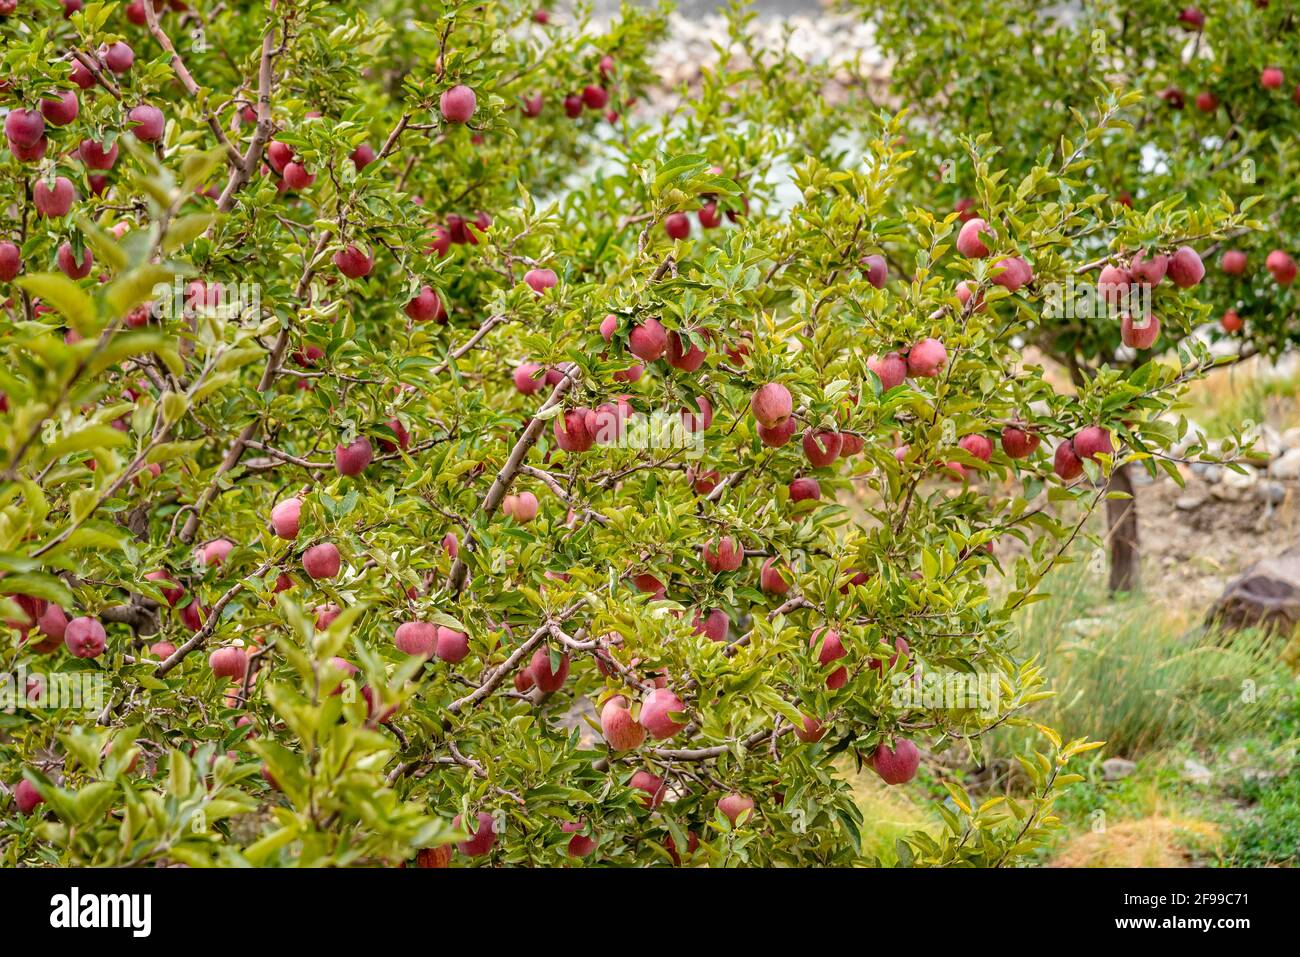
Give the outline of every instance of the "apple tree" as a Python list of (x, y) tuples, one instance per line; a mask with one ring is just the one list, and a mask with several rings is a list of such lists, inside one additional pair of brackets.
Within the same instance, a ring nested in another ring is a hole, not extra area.
[[(957, 215), (914, 202), (911, 133), (860, 97), (827, 98), (828, 71), (754, 45), (745, 12), (734, 11), (722, 61), (689, 90), (658, 89), (646, 60), (663, 32), (664, 12), (627, 7), (609, 26), (520, 4), (278, 3), (222, 6), (19, 1), (3, 20), (7, 156), (0, 171), (7, 245), (0, 330), (0, 563), (8, 701), (0, 720), (0, 854), (7, 863), (120, 864), (1017, 864), (1043, 843), (1071, 758), (1098, 745), (1043, 729), (1018, 797), (979, 802), (949, 783), (933, 829), (909, 835), (879, 861), (860, 844), (864, 824), (844, 772), (870, 766), (889, 785), (917, 787), (920, 759), (1014, 722), (1048, 691), (1042, 664), (1017, 657), (1009, 626), (1103, 501), (1114, 469), (1168, 455), (1180, 431), (1161, 417), (1206, 357), (1101, 369), (1059, 395), (1015, 345), (1035, 331), (1044, 305), (1026, 291), (1086, 269), (1104, 235), (1111, 253), (1236, 235), (1251, 224), (1227, 201), (1156, 205), (1139, 219), (1085, 183), (1141, 95), (1105, 90), (1062, 131), (1064, 149), (1017, 173), (980, 132), (960, 141), (988, 227), (971, 241)], [(1205, 309), (1192, 291), (1161, 297), (1162, 323), (1187, 328)]]
[[(1236, 341), (1238, 346), (1215, 353), (1230, 362), (1260, 354), (1273, 356), (1295, 343), (1296, 335), (1297, 179), (1300, 163), (1300, 30), (1293, 4), (1234, 0), (1201, 8), (1148, 0), (1055, 6), (1020, 0), (992, 5), (964, 0), (935, 3), (895, 0), (857, 5), (877, 26), (879, 43), (892, 55), (890, 100), (910, 109), (909, 140), (919, 154), (907, 186), (918, 203), (958, 211), (964, 220), (988, 215), (987, 198), (979, 194), (976, 171), (955, 146), (951, 130), (972, 127), (992, 133), (999, 164), (1017, 177), (1063, 154), (1076, 111), (1088, 112), (1099, 91), (1115, 87), (1141, 92), (1083, 171), (1076, 188), (1103, 194), (1115, 208), (1114, 229), (1096, 231), (1080, 240), (1088, 266), (1070, 287), (1031, 283), (1027, 294), (1054, 306), (1041, 311), (1024, 338), (1068, 370), (1076, 385), (1095, 378), (1105, 367), (1134, 369), (1195, 333), (1195, 342)], [(1139, 586), (1136, 502), (1118, 498), (1108, 507), (1112, 590), (1130, 590)], [(1251, 226), (1219, 236), (1186, 228), (1171, 242), (1158, 243), (1160, 225), (1190, 202), (1249, 211)], [(1185, 324), (1169, 319), (1166, 302), (1193, 281), (1201, 308)], [(1124, 321), (1128, 291), (1140, 286), (1154, 322)], [(1111, 477), (1115, 488), (1133, 495), (1132, 475), (1123, 467)], [(1188, 246), (1186, 268), (1169, 260), (1181, 246)], [(1185, 453), (1193, 457), (1206, 450), (1196, 442)]]

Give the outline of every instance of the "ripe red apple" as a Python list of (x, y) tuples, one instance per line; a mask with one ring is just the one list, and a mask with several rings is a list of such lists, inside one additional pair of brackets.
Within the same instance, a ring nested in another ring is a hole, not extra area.
[(1243, 322), (1236, 310), (1229, 308), (1223, 315), (1220, 321), (1223, 329), (1229, 333), (1234, 333), (1241, 330)]
[(1248, 264), (1248, 257), (1244, 251), (1236, 250), (1228, 250), (1223, 253), (1220, 264), (1223, 272), (1228, 275), (1239, 276), (1245, 272)]
[(104, 652), (106, 644), (106, 632), (101, 623), (93, 617), (83, 616), (74, 619), (67, 624), (64, 635), (64, 642), (69, 652), (76, 658), (96, 658)]
[(583, 111), (584, 106), (581, 96), (574, 94), (570, 94), (565, 97), (563, 103), (565, 112), (567, 117), (571, 118), (577, 118), (581, 116)]
[(981, 434), (971, 434), (963, 437), (957, 445), (974, 457), (986, 462), (991, 458), (992, 444), (988, 438)]
[(601, 723), (602, 733), (610, 747), (616, 751), (624, 751), (633, 750), (641, 746), (646, 736), (646, 729), (633, 718), (626, 698), (619, 696), (614, 696), (601, 709)]
[(1148, 314), (1140, 320), (1135, 320), (1131, 314), (1126, 312), (1121, 318), (1121, 339), (1126, 346), (1140, 350), (1150, 349), (1160, 335), (1160, 323), (1157, 317), (1152, 314)]
[(974, 207), (976, 202), (971, 198), (968, 197), (958, 198), (952, 209), (958, 214), (958, 220), (964, 223), (969, 221), (975, 217)]
[(281, 142), (272, 140), (268, 145), (266, 151), (267, 161), (275, 172), (283, 174), (288, 164), (294, 160), (293, 153), (290, 147)]
[(756, 431), (763, 445), (768, 447), (775, 448), (781, 447), (787, 444), (796, 429), (797, 424), (793, 416), (787, 418), (775, 426), (769, 427), (758, 425)]
[(879, 378), (883, 389), (887, 391), (902, 384), (906, 378), (908, 366), (906, 361), (897, 352), (892, 352), (880, 357), (873, 357), (867, 361), (868, 369)]
[(34, 808), (43, 803), (45, 799), (38, 793), (34, 785), (24, 778), (17, 783), (13, 790), (16, 809), (23, 816), (30, 814)]
[(707, 567), (713, 572), (733, 571), (739, 568), (744, 559), (744, 550), (738, 540), (731, 536), (724, 536), (718, 540), (710, 540), (701, 546), (702, 557)]
[(270, 515), (270, 524), (275, 535), (286, 540), (295, 540), (299, 532), (301, 509), (303, 504), (301, 498), (293, 497), (277, 503), (273, 508)]
[(909, 375), (916, 377), (932, 377), (938, 375), (947, 362), (947, 354), (946, 349), (940, 341), (934, 338), (924, 338), (911, 347), (907, 355), (907, 363)]
[(1004, 427), (1001, 434), (1001, 442), (1003, 450), (1008, 456), (1014, 459), (1024, 458), (1032, 454), (1039, 446), (1041, 438), (1037, 433), (1031, 430), (1009, 425)]
[(681, 418), (685, 430), (692, 433), (704, 431), (713, 423), (713, 412), (712, 405), (708, 397), (703, 395), (694, 397), (695, 404), (698, 408), (698, 412), (688, 406), (682, 409)]
[(43, 98), (39, 105), (40, 111), (47, 122), (56, 127), (66, 126), (75, 120), (79, 114), (79, 100), (75, 91), (61, 91), (56, 94), (54, 99)]
[(869, 662), (868, 667), (883, 675), (885, 671), (894, 667), (900, 657), (904, 658), (905, 666), (910, 663), (910, 647), (907, 640), (900, 636), (895, 638), (893, 645), (896, 650), (889, 659), (887, 664), (878, 659), (874, 659)]
[(414, 298), (410, 300), (404, 308), (406, 315), (414, 321), (420, 322), (433, 321), (443, 321), (446, 317), (446, 310), (441, 298), (432, 287), (425, 285)]
[(526, 524), (534, 519), (538, 512), (539, 504), (535, 494), (527, 490), (516, 495), (512, 494), (506, 496), (502, 503), (501, 510), (504, 515), (513, 519), (520, 524)]
[(67, 214), (76, 196), (73, 184), (67, 178), (60, 176), (55, 179), (52, 188), (42, 179), (37, 181), (33, 189), (33, 204), (40, 215), (51, 218), (59, 218)]
[(888, 268), (886, 260), (880, 255), (869, 255), (860, 259), (860, 264), (869, 283), (877, 289), (883, 289), (886, 283), (888, 275)]
[(701, 611), (696, 613), (693, 625), (695, 633), (703, 635), (715, 642), (727, 641), (729, 635), (730, 621), (727, 615), (723, 610), (714, 608), (706, 615)]
[(914, 777), (919, 766), (920, 754), (914, 743), (907, 739), (898, 738), (892, 748), (883, 742), (877, 747), (872, 757), (872, 766), (886, 784), (893, 785), (906, 783)]
[(12, 145), (29, 148), (36, 146), (45, 135), (45, 118), (38, 110), (14, 108), (6, 116), (4, 126), (5, 135)]
[(647, 318), (644, 323), (632, 327), (628, 342), (629, 350), (640, 359), (647, 362), (653, 361), (663, 356), (669, 347), (668, 335), (661, 323), (656, 318)]
[[(811, 634), (809, 647), (817, 647), (817, 658), (820, 665), (824, 666), (847, 655), (840, 636), (836, 631), (821, 626)], [(847, 668), (839, 667), (826, 677), (826, 687), (830, 690), (837, 690), (847, 682), (848, 676)]]
[(1201, 112), (1212, 113), (1217, 110), (1220, 102), (1218, 98), (1213, 92), (1207, 91), (1203, 91), (1195, 97), (1195, 105)]
[(1262, 69), (1259, 80), (1260, 85), (1267, 89), (1275, 90), (1282, 87), (1284, 80), (1283, 70), (1275, 66), (1270, 66)]
[(131, 130), (138, 139), (145, 142), (153, 142), (159, 140), (163, 137), (165, 128), (165, 118), (163, 112), (157, 107), (147, 104), (139, 104), (131, 109), (128, 114), (128, 118)]
[(0, 282), (9, 282), (19, 275), (22, 269), (22, 261), (21, 252), (18, 246), (11, 242), (2, 242), (0, 246)]
[(720, 226), (722, 219), (722, 213), (719, 209), (716, 201), (709, 201), (702, 205), (697, 212), (697, 217), (702, 227), (706, 229), (712, 229)]
[(772, 594), (783, 595), (787, 593), (790, 587), (790, 583), (784, 575), (789, 570), (779, 563), (779, 558), (771, 557), (764, 562), (760, 571), (760, 588), (764, 591)]
[(695, 372), (701, 365), (707, 356), (706, 352), (687, 337), (677, 332), (673, 332), (668, 335), (667, 348), (667, 361), (669, 365), (686, 372)]
[[(296, 191), (306, 190), (316, 181), (316, 174), (309, 172), (301, 162), (291, 161), (286, 164), (283, 170), (283, 181), (285, 186)], [(337, 266), (338, 262), (336, 253), (335, 261)]]
[(240, 647), (224, 647), (214, 650), (209, 657), (209, 664), (214, 676), (227, 678), (233, 680), (242, 680), (247, 672), (248, 662), (247, 653)]
[(672, 240), (682, 240), (688, 238), (690, 231), (690, 221), (688, 216), (684, 213), (679, 212), (668, 215), (664, 221), (665, 232)]
[(465, 123), (473, 116), (476, 110), (476, 94), (470, 87), (463, 85), (457, 85), (443, 92), (440, 97), (439, 104), (440, 111), (444, 119), (450, 123)]
[(567, 847), (567, 855), (572, 858), (584, 857), (592, 853), (597, 846), (597, 840), (579, 833), (584, 826), (583, 821), (563, 822), (560, 830), (573, 834)]
[(337, 546), (329, 542), (323, 542), (309, 548), (302, 554), (302, 565), (307, 574), (314, 580), (331, 579), (338, 575), (341, 568), (341, 557)]
[[(160, 590), (165, 599), (170, 605), (175, 606), (184, 594), (184, 588), (178, 585), (172, 588), (162, 587)], [(174, 578), (165, 570), (156, 570), (145, 575), (145, 580), (157, 582), (175, 582)]]
[(347, 445), (341, 444), (336, 446), (334, 457), (336, 469), (340, 475), (349, 476), (357, 476), (369, 465), (373, 457), (373, 448), (367, 437), (359, 436)]
[(1057, 445), (1054, 455), (1054, 471), (1063, 481), (1069, 481), (1083, 474), (1083, 467), (1081, 461), (1074, 451), (1071, 440), (1065, 439)]
[(1203, 28), (1205, 21), (1205, 16), (1199, 9), (1192, 7), (1182, 9), (1178, 16), (1178, 22), (1183, 25), (1184, 29), (1190, 31), (1199, 32)]
[(962, 255), (968, 258), (982, 258), (988, 256), (990, 251), (984, 240), (986, 236), (991, 242), (993, 238), (987, 223), (983, 218), (975, 217), (964, 223), (959, 232), (956, 242), (956, 249)]
[(405, 654), (418, 657), (431, 658), (436, 652), (438, 627), (430, 623), (417, 621), (410, 621), (399, 625), (394, 634), (394, 645)]
[(99, 170), (110, 170), (114, 166), (119, 152), (117, 142), (106, 150), (103, 144), (92, 140), (83, 140), (78, 146), (78, 155), (85, 166), (90, 169)]
[(1172, 109), (1177, 110), (1182, 110), (1185, 105), (1185, 100), (1184, 95), (1181, 90), (1173, 87), (1168, 87), (1156, 94)]
[(217, 567), (222, 565), (235, 545), (227, 539), (222, 538), (212, 540), (199, 547), (196, 551), (196, 559), (201, 566), (208, 567)]
[(639, 770), (632, 775), (628, 783), (631, 788), (643, 791), (646, 795), (642, 800), (642, 804), (649, 809), (657, 808), (662, 804), (666, 796), (666, 786), (664, 780), (660, 777), (644, 770)]
[(575, 407), (554, 419), (552, 429), (557, 444), (560, 449), (567, 452), (586, 452), (594, 445), (595, 437), (587, 429), (587, 416), (590, 410), (584, 407)]
[(1081, 429), (1073, 439), (1074, 452), (1079, 458), (1095, 460), (1098, 454), (1113, 454), (1113, 447), (1109, 431), (1097, 425), (1092, 425)]
[(652, 595), (656, 601), (664, 598), (666, 591), (665, 585), (655, 576), (647, 573), (634, 575), (632, 580), (635, 587), (641, 592)]
[(769, 428), (779, 425), (792, 415), (792, 398), (788, 389), (780, 383), (767, 383), (757, 389), (751, 398), (751, 411), (759, 425)]
[(548, 268), (535, 268), (529, 270), (524, 277), (524, 281), (538, 296), (542, 295), (549, 289), (555, 287), (558, 283), (558, 278), (555, 272)]
[(826, 730), (820, 720), (804, 715), (801, 724), (794, 727), (794, 734), (799, 740), (805, 743), (816, 743), (824, 737)]
[[(676, 694), (665, 688), (657, 688), (646, 697), (642, 704), (639, 721), (653, 737), (659, 739), (668, 739), (680, 732), (686, 725), (685, 715), (686, 706)], [(682, 720), (678, 720), (672, 715), (682, 715)]]
[(472, 827), (464, 826), (460, 815), (456, 815), (453, 821), (453, 827), (459, 830), (464, 830), (471, 835), (468, 840), (457, 843), (459, 852), (469, 857), (483, 856), (489, 853), (495, 843), (497, 837), (494, 819), (492, 815), (484, 811), (479, 811), (476, 816), (476, 825)]
[(544, 368), (536, 363), (525, 362), (516, 367), (512, 377), (516, 389), (524, 395), (531, 395), (537, 392), (543, 385)]
[(1158, 254), (1148, 259), (1145, 250), (1136, 254), (1129, 267), (1129, 271), (1134, 280), (1154, 286), (1158, 285), (1165, 277), (1168, 267), (1169, 257), (1163, 254)]
[(808, 477), (799, 477), (790, 482), (788, 488), (789, 496), (792, 504), (806, 500), (820, 500), (820, 485), (815, 479)]
[(117, 74), (124, 74), (132, 67), (135, 57), (132, 48), (122, 40), (109, 45), (101, 54), (103, 60), (108, 69)]
[(155, 641), (149, 648), (149, 653), (160, 661), (165, 661), (176, 653), (176, 646), (169, 641)]
[(1297, 267), (1292, 257), (1282, 250), (1276, 249), (1270, 252), (1266, 260), (1266, 267), (1270, 272), (1277, 283), (1284, 286), (1289, 286), (1295, 279), (1297, 272)]
[(77, 261), (70, 242), (64, 242), (59, 248), (56, 258), (60, 268), (68, 278), (75, 280), (82, 279), (89, 275), (94, 261), (93, 254), (89, 248), (84, 249), (81, 261)]
[(552, 693), (559, 690), (563, 685), (568, 675), (570, 667), (570, 660), (567, 654), (559, 654), (559, 664), (553, 670), (551, 660), (551, 651), (545, 647), (540, 647), (535, 651), (528, 669), (537, 688), (546, 693)]
[(1199, 254), (1189, 246), (1182, 246), (1170, 257), (1168, 268), (1168, 276), (1179, 288), (1190, 288), (1196, 286), (1204, 277), (1205, 269)]
[(815, 431), (810, 429), (804, 432), (802, 440), (802, 448), (809, 462), (815, 467), (825, 467), (831, 465), (840, 454), (842, 441), (838, 432), (821, 430)]
[(191, 602), (180, 610), (180, 618), (183, 625), (192, 632), (196, 632), (203, 626), (206, 614), (200, 603), (196, 600)]
[(841, 440), (841, 444), (840, 457), (846, 459), (863, 451), (865, 444), (863, 437), (854, 433), (846, 432), (839, 433)]
[(537, 93), (531, 95), (527, 95), (522, 98), (522, 103), (521, 110), (526, 117), (533, 118), (539, 116), (542, 111), (544, 100), (543, 94)]
[(439, 626), (438, 631), (436, 654), (439, 659), (451, 663), (458, 663), (468, 655), (469, 649), (468, 635), (445, 626)]
[(356, 279), (368, 276), (373, 266), (373, 260), (368, 254), (355, 245), (349, 245), (334, 254), (333, 261), (337, 268), (348, 278)]
[(746, 822), (752, 816), (755, 804), (752, 799), (736, 793), (731, 793), (719, 799), (717, 806), (723, 815), (727, 817), (733, 826), (744, 816)]
[(1098, 278), (1098, 290), (1106, 302), (1113, 306), (1118, 304), (1127, 294), (1132, 278), (1128, 271), (1115, 265), (1108, 264), (1102, 268)]
[(602, 87), (595, 85), (588, 85), (583, 90), (581, 95), (583, 103), (588, 109), (597, 110), (602, 110), (607, 106), (609, 99), (608, 92)]
[(355, 169), (359, 172), (376, 159), (376, 154), (373, 148), (367, 144), (363, 143), (354, 149), (349, 158), (353, 162)]
[(316, 614), (314, 624), (316, 631), (324, 631), (338, 618), (341, 613), (342, 609), (338, 606), (334, 604), (327, 604), (316, 609)]
[[(40, 645), (49, 645), (51, 650), (65, 639), (67, 626), (69, 622), (65, 612), (60, 606), (49, 603), (42, 613), (36, 618), (36, 627), (46, 637), (47, 641), (41, 642)], [(41, 646), (37, 646), (37, 650), (41, 650)]]
[(1001, 269), (1000, 273), (993, 278), (992, 282), (1005, 288), (1012, 292), (1016, 292), (1033, 279), (1033, 271), (1031, 266), (1020, 257), (1007, 257), (997, 261), (994, 268)]

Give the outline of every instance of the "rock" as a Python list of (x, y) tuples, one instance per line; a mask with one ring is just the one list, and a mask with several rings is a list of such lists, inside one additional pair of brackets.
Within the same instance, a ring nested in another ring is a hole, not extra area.
[(1300, 448), (1300, 427), (1292, 427), (1281, 433), (1281, 444), (1285, 449)]
[(1295, 546), (1275, 557), (1260, 560), (1229, 584), (1214, 603), (1207, 616), (1207, 623), (1216, 623), (1222, 628), (1235, 629), (1258, 626), (1290, 635), (1300, 622), (1300, 546)]
[(1279, 505), (1284, 501), (1287, 495), (1287, 489), (1282, 483), (1274, 481), (1265, 481), (1258, 484), (1255, 489), (1256, 495), (1259, 499), (1270, 505)]
[(1300, 478), (1300, 448), (1290, 448), (1269, 465), (1269, 473), (1272, 477), (1280, 479), (1295, 479)]
[(1246, 467), (1244, 473), (1225, 468), (1219, 480), (1212, 488), (1212, 494), (1221, 500), (1230, 501), (1239, 501), (1245, 498), (1257, 483), (1258, 479), (1257, 473), (1252, 469)]
[(1128, 777), (1138, 768), (1136, 762), (1118, 757), (1113, 757), (1102, 762), (1103, 780), (1108, 781), (1116, 781)]
[(1202, 492), (1197, 491), (1190, 492), (1178, 498), (1175, 502), (1175, 507), (1180, 510), (1185, 511), (1193, 511), (1200, 507), (1208, 500), (1209, 496)]
[(1213, 779), (1213, 773), (1204, 765), (1190, 758), (1185, 760), (1183, 764), (1182, 777), (1189, 782), (1200, 785), (1210, 784)]
[(1214, 463), (1200, 462), (1193, 462), (1190, 466), (1193, 475), (1197, 476), (1207, 483), (1212, 484), (1218, 483), (1226, 470), (1223, 466)]

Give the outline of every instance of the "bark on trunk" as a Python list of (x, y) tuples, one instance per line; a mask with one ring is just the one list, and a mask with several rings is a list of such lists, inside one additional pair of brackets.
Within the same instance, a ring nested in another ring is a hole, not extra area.
[[(1140, 583), (1137, 502), (1135, 497), (1124, 499), (1107, 499), (1108, 532), (1110, 545), (1109, 589), (1112, 593), (1137, 591)], [(1135, 490), (1130, 471), (1132, 464), (1126, 464), (1112, 472), (1109, 489), (1135, 496)]]

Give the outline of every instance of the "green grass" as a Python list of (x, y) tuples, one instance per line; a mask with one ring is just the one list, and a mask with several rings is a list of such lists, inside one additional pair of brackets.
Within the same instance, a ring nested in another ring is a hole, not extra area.
[[(1090, 580), (1077, 564), (1056, 575), (1048, 586), (1053, 598), (1028, 607), (1018, 621), (1023, 652), (1038, 656), (1050, 676), (1055, 696), (1035, 706), (1031, 716), (1070, 738), (1084, 735), (1107, 743), (1103, 753), (1133, 759), (1152, 752), (1177, 746), (1198, 748), (1233, 739), (1263, 724), (1265, 705), (1248, 699), (1250, 690), (1290, 683), (1278, 658), (1282, 645), (1278, 640), (1252, 631), (1219, 636), (1199, 628), (1188, 630), (1166, 620), (1148, 597), (1109, 600), (1100, 582)], [(1027, 744), (1027, 731), (1003, 727), (991, 738), (992, 753), (1008, 755)]]
[[(1055, 809), (1067, 827), (1040, 861), (1140, 863), (1148, 841), (1153, 855), (1166, 864), (1186, 860), (1221, 866), (1300, 866), (1300, 683), (1281, 661), (1282, 640), (1249, 632), (1221, 635), (1181, 625), (1182, 614), (1164, 611), (1153, 596), (1110, 601), (1101, 582), (1085, 578), (1076, 564), (1048, 583), (1053, 598), (1027, 608), (1018, 621), (1023, 651), (1040, 657), (1058, 695), (1034, 706), (1030, 716), (1069, 737), (1085, 735), (1108, 744), (1077, 770), (1087, 778), (1067, 790)], [(1029, 732), (1004, 726), (986, 740), (988, 760), (1004, 759), (1025, 746)], [(1111, 783), (1103, 779), (1102, 762), (1114, 754), (1139, 762), (1132, 776)], [(1208, 767), (1214, 776), (1208, 785), (1186, 779), (1184, 762), (1192, 758)], [(1105, 825), (1104, 839), (1094, 833), (1100, 821)]]

